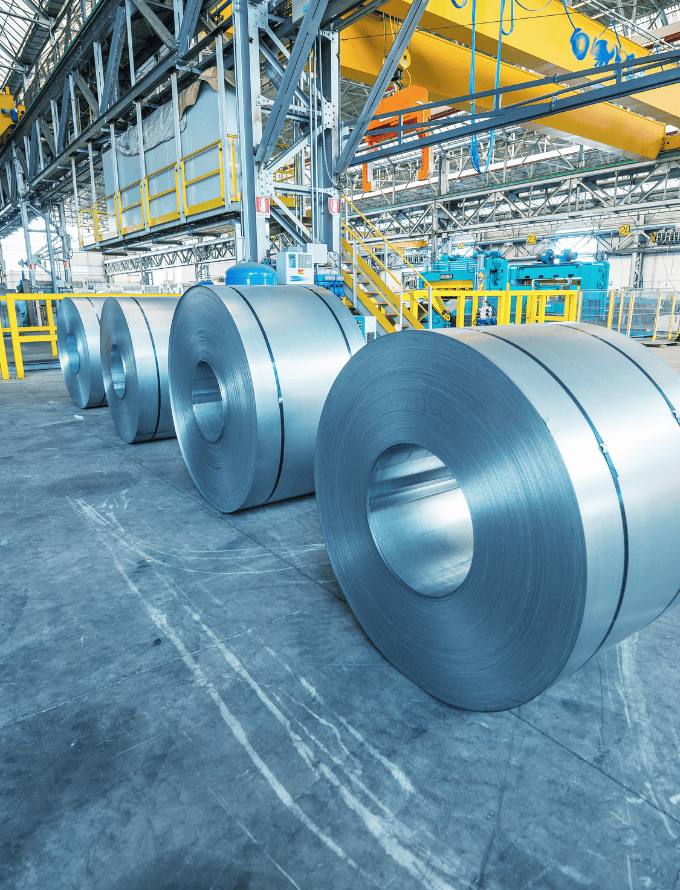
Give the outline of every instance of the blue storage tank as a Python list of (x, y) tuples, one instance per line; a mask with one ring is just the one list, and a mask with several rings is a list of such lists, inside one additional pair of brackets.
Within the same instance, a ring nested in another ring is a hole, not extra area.
[(240, 286), (247, 285), (277, 285), (277, 275), (275, 270), (270, 266), (252, 262), (243, 262), (237, 264), (226, 271), (225, 280), (226, 285)]

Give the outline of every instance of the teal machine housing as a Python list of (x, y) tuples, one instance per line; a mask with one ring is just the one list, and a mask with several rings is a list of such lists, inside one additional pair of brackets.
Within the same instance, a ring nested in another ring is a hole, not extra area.
[[(423, 273), (423, 278), (435, 287), (459, 283), (464, 287), (490, 291), (519, 290), (581, 290), (583, 294), (582, 305), (582, 315), (593, 321), (606, 315), (610, 267), (607, 261), (578, 261), (578, 254), (571, 251), (564, 251), (557, 257), (552, 249), (538, 255), (535, 261), (527, 262), (503, 258), (500, 251), (489, 251), (478, 251), (469, 258), (444, 254)], [(456, 306), (454, 301), (449, 308), (453, 317), (448, 324), (435, 313), (432, 327), (455, 325)], [(557, 314), (563, 312), (563, 303), (557, 300), (546, 304), (546, 312)], [(497, 297), (490, 295), (487, 303), (497, 312)], [(466, 304), (466, 325), (471, 311), (471, 299)], [(510, 308), (514, 319), (516, 303), (514, 299)], [(424, 289), (426, 285), (420, 279), (417, 286)]]

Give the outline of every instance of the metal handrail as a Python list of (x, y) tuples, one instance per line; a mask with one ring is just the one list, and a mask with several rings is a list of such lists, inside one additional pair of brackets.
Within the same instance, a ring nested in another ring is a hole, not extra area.
[[(146, 217), (150, 226), (180, 218), (181, 214), (180, 205), (179, 182), (179, 175), (176, 161), (158, 170), (151, 172), (145, 177), (144, 184), (144, 192), (146, 199)], [(175, 193), (176, 199), (176, 210), (157, 216), (151, 216), (150, 202), (173, 192)], [(152, 194), (149, 191), (149, 180), (171, 169), (174, 169), (174, 186), (168, 189)]]
[[(186, 215), (192, 215), (224, 204), (224, 181), (222, 140), (220, 139), (181, 158), (181, 172), (184, 207)], [(192, 158), (215, 147), (218, 147), (218, 165), (216, 169), (191, 179), (187, 180), (185, 173), (185, 163)], [(219, 197), (210, 199), (196, 204), (189, 204), (187, 200), (187, 187), (217, 175), (220, 179), (220, 192)]]
[[(25, 379), (25, 375), (21, 345), (30, 342), (51, 342), (52, 357), (57, 357), (57, 332), (52, 303), (67, 298), (87, 298), (94, 295), (99, 298), (136, 296), (129, 293), (50, 293), (5, 294), (0, 300), (6, 302), (9, 320), (9, 328), (0, 327), (0, 379), (9, 380), (9, 370), (4, 340), (4, 333), (10, 333), (17, 379)], [(45, 302), (48, 324), (29, 327), (20, 327), (17, 323), (15, 301), (23, 301)], [(139, 294), (145, 298), (157, 296), (181, 296), (181, 294)]]
[(402, 260), (418, 277), (424, 283), (424, 287), (427, 288), (431, 285), (423, 276), (408, 260), (405, 255), (394, 246), (356, 207), (351, 200), (343, 194), (342, 198), (376, 233)]

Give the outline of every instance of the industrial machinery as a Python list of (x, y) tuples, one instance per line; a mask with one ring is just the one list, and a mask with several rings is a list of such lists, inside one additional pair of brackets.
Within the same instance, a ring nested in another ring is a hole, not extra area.
[(0, 145), (4, 145), (8, 140), (13, 132), (18, 122), (23, 116), (25, 112), (25, 105), (20, 105), (15, 108), (15, 104), (14, 97), (10, 94), (8, 86), (0, 95)]
[(607, 291), (609, 275), (609, 262), (578, 261), (578, 254), (567, 250), (556, 256), (554, 250), (550, 249), (538, 255), (535, 261), (527, 262), (504, 259), (498, 251), (476, 251), (471, 258), (444, 254), (423, 273), (423, 278), (430, 282), (433, 288), (448, 288), (490, 290), (520, 289), (579, 289), (589, 291)]
[[(508, 260), (495, 250), (477, 250), (471, 257), (443, 254), (423, 272), (423, 280), (419, 280), (418, 287), (422, 289), (429, 285), (435, 294), (443, 300), (452, 317), (450, 322), (434, 315), (432, 327), (447, 327), (455, 324), (455, 300), (447, 292), (466, 290), (490, 291), (487, 303), (495, 313), (498, 299), (492, 293), (498, 291), (551, 290), (580, 290), (584, 293), (584, 305), (596, 315), (606, 312), (609, 275), (609, 262), (578, 261), (578, 253), (566, 250), (557, 256), (551, 248), (537, 255), (534, 261)], [(554, 301), (546, 305), (547, 314), (561, 314), (560, 304)], [(466, 301), (466, 317), (471, 311), (471, 301)]]
[(599, 262), (578, 261), (578, 254), (566, 250), (557, 258), (552, 249), (537, 255), (537, 262), (531, 263), (508, 262), (508, 279), (511, 289), (530, 287), (534, 289), (579, 289), (583, 291), (607, 291), (609, 275), (609, 262)]

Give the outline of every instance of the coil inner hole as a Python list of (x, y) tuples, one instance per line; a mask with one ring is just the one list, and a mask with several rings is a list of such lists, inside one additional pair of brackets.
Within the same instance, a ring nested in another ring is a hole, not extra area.
[(401, 444), (385, 450), (376, 462), (371, 473), (367, 498), (368, 521), (374, 541), (383, 559), (394, 574), (419, 594), (430, 597), (441, 597), (455, 591), (467, 577), (473, 557), (473, 529), (470, 511), (464, 495), (457, 481), (440, 459), (426, 449), (412, 444)]
[(121, 399), (124, 397), (126, 384), (126, 370), (123, 358), (119, 348), (116, 344), (112, 344), (111, 351), (110, 363), (112, 384), (116, 395)]
[(224, 428), (225, 405), (219, 382), (211, 365), (207, 362), (201, 360), (196, 364), (192, 377), (192, 404), (197, 423), (202, 434), (208, 442), (215, 442), (220, 436)]
[(80, 365), (80, 356), (78, 348), (78, 343), (75, 336), (72, 334), (68, 334), (66, 340), (66, 351), (71, 371), (74, 375), (78, 374)]

